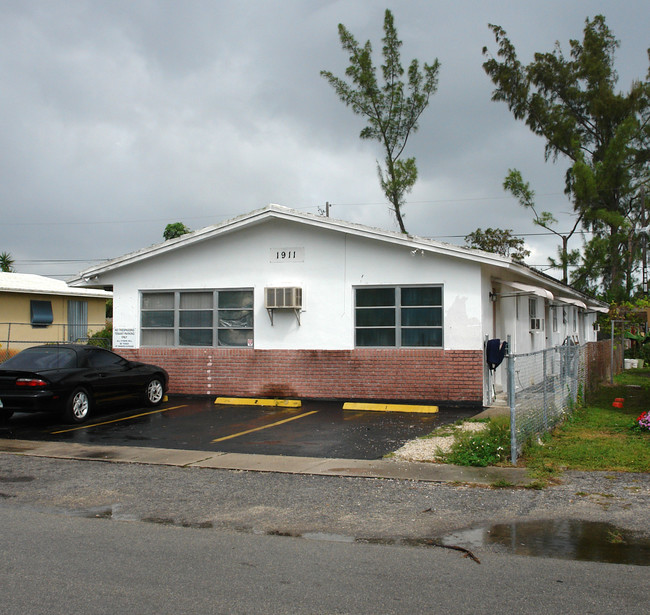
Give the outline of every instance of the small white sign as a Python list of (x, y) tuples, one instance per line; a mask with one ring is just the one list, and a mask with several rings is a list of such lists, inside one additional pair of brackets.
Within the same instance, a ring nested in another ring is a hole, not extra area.
[(270, 263), (304, 262), (304, 247), (285, 247), (281, 248), (270, 248)]
[(136, 330), (135, 328), (115, 328), (113, 331), (113, 348), (135, 348)]

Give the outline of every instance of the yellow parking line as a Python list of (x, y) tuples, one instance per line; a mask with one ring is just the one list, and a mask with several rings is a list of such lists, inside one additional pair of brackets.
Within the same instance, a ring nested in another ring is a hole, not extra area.
[(254, 398), (243, 398), (219, 397), (215, 400), (214, 404), (233, 405), (248, 405), (252, 406), (256, 405), (261, 406), (284, 407), (301, 407), (301, 401), (299, 400), (276, 399)]
[(344, 410), (376, 411), (393, 412), (429, 413), (437, 413), (439, 409), (438, 406), (408, 405), (406, 404), (382, 404), (353, 402), (346, 402), (343, 406)]
[(214, 443), (234, 438), (254, 432), (262, 430), (282, 424), (301, 418), (305, 417), (318, 412), (319, 411), (311, 411), (299, 415), (282, 420), (263, 426), (244, 431), (238, 433), (223, 437), (212, 440), (213, 444)]
[(157, 413), (160, 413), (171, 410), (185, 407), (188, 405), (181, 405), (147, 412), (102, 422), (79, 426), (58, 431), (51, 432), (52, 435), (70, 432), (78, 430), (87, 429), (94, 427), (118, 422), (132, 419)]

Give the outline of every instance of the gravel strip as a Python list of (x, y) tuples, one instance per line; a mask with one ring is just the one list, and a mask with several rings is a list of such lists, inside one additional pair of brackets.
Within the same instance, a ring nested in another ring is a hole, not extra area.
[(566, 472), (558, 485), (541, 490), (484, 487), (399, 480), (295, 475), (52, 459), (2, 454), (0, 458), (0, 505), (41, 510), (49, 513), (102, 518), (123, 522), (150, 522), (209, 529), (288, 533), (323, 532), (358, 537), (434, 537), (443, 532), (479, 525), (520, 520), (575, 519), (612, 522), (622, 528), (648, 533), (647, 513), (650, 508), (650, 474)]
[[(415, 439), (408, 442), (392, 454), (394, 458), (405, 461), (418, 462), (436, 462), (441, 460), (443, 455), (450, 452), (455, 440), (455, 435), (450, 435)], [(487, 423), (483, 422), (464, 422), (453, 428), (459, 431), (463, 431), (478, 432), (487, 429)]]

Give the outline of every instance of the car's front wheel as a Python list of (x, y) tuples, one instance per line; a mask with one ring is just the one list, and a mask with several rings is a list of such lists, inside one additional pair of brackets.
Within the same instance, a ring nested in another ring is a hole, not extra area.
[(92, 401), (89, 393), (84, 388), (80, 387), (73, 391), (68, 399), (64, 413), (64, 418), (66, 422), (75, 424), (84, 422), (88, 418), (91, 408)]
[(150, 406), (157, 406), (163, 401), (164, 393), (164, 386), (162, 381), (159, 377), (154, 377), (148, 381), (145, 390), (145, 403)]

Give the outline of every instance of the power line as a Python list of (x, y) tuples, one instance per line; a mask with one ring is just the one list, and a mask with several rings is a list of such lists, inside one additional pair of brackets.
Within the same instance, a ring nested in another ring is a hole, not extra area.
[[(62, 221), (12, 222), (3, 221), (3, 227), (14, 226), (63, 226), (72, 225), (76, 226), (85, 225), (110, 225), (160, 222), (169, 222), (170, 216), (162, 218), (144, 218), (113, 220)], [(406, 205), (456, 203), (498, 200), (514, 200), (513, 196), (493, 196), (491, 197), (482, 197), (412, 201), (408, 201)], [(180, 216), (185, 220), (196, 220), (209, 218), (222, 219), (238, 215), (242, 212), (236, 213), (227, 213), (214, 216), (209, 214), (200, 216)], [(391, 204), (386, 201), (381, 202), (332, 203), (330, 205), (343, 206), (386, 206)], [(318, 205), (312, 205), (293, 208), (299, 210), (318, 210)], [(537, 196), (557, 196), (564, 193), (545, 193)]]
[[(469, 197), (453, 199), (440, 199), (416, 201), (407, 201), (405, 205), (420, 204), (427, 204), (469, 202), (497, 200), (516, 200), (515, 197), (506, 195), (507, 196), (475, 197), (469, 198)], [(391, 204), (385, 201), (383, 202), (349, 203), (331, 203), (331, 205), (342, 206), (357, 206), (361, 205), (365, 206), (370, 205), (389, 205)], [(538, 197), (560, 196), (565, 193), (547, 193), (536, 195)]]
[[(168, 222), (170, 217), (169, 216), (165, 218), (157, 218), (137, 219), (125, 220), (127, 219), (108, 221), (76, 221), (72, 222), (68, 221), (48, 222), (3, 222), (3, 226), (60, 226), (99, 225), (144, 223), (161, 222)], [(199, 219), (207, 218), (211, 216), (196, 216), (192, 217), (182, 217), (186, 220)]]
[(17, 263), (24, 264), (41, 264), (46, 263), (55, 264), (59, 263), (96, 262), (102, 262), (109, 259), (107, 258), (90, 258), (88, 259), (29, 259), (16, 261)]
[[(551, 231), (535, 233), (518, 233), (513, 231), (513, 235), (518, 237), (541, 236), (557, 236), (557, 233), (551, 232)], [(466, 235), (437, 235), (430, 237), (443, 238), (461, 238), (465, 239)], [(594, 231), (580, 231), (580, 233), (593, 234)], [(559, 232), (559, 235), (568, 234), (568, 232), (564, 233)]]

